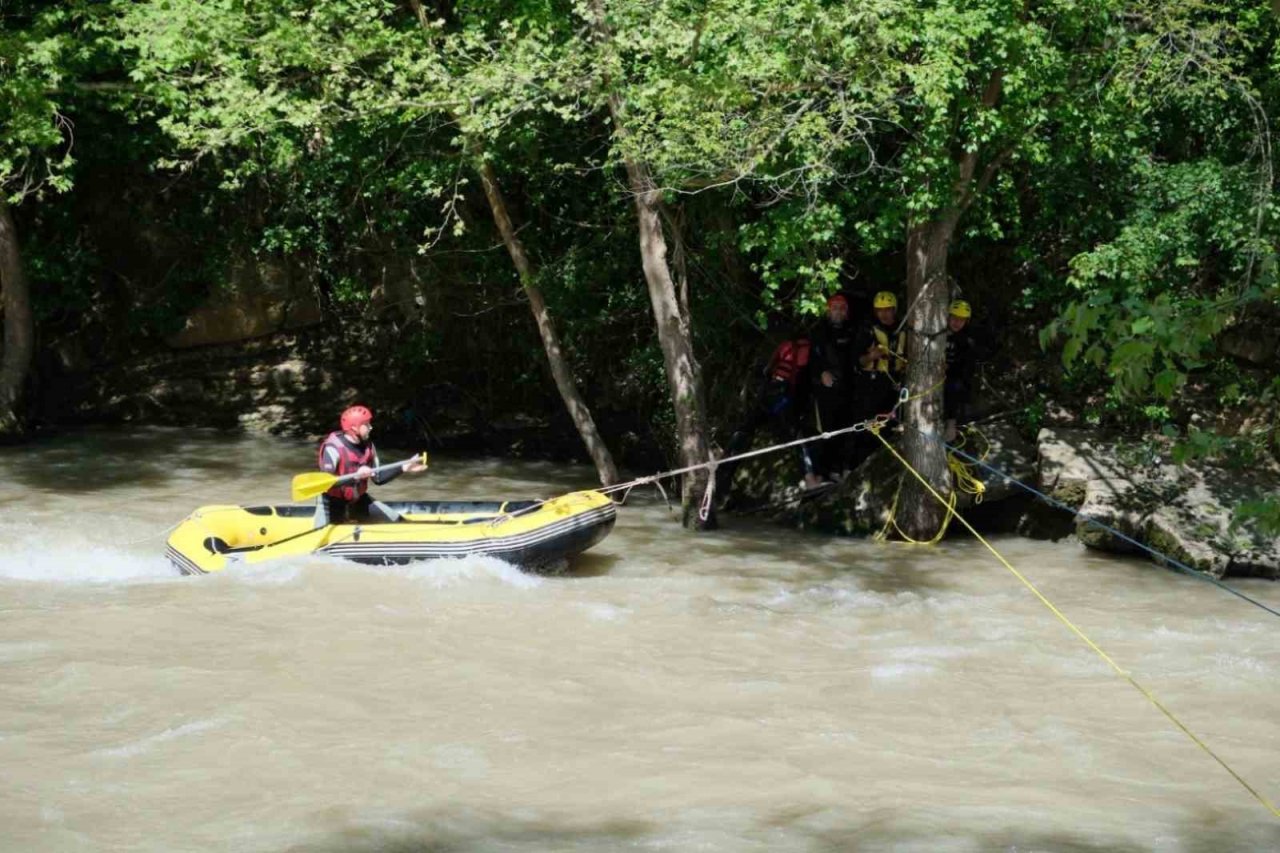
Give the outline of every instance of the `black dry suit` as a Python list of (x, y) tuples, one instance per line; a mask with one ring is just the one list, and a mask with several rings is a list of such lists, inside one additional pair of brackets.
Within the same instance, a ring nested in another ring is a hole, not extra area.
[[(892, 411), (898, 399), (899, 389), (906, 375), (906, 333), (893, 326), (885, 326), (877, 321), (861, 329), (854, 346), (854, 360), (859, 359), (876, 344), (890, 354), (864, 368), (858, 363), (855, 397), (854, 422), (864, 421)], [(857, 467), (873, 450), (877, 441), (870, 433), (862, 432), (855, 435), (851, 467)]]
[(946, 377), (944, 387), (944, 419), (949, 420), (958, 420), (967, 406), (971, 392), (973, 375), (976, 358), (975, 341), (967, 326), (958, 332), (947, 331), (946, 354)]
[[(826, 317), (815, 332), (811, 379), (814, 396), (815, 425), (818, 431), (831, 431), (845, 428), (853, 424), (854, 402), (854, 378), (856, 371), (856, 355), (853, 348), (855, 338), (854, 327), (847, 322), (837, 326)], [(838, 473), (843, 466), (847, 435), (841, 435), (820, 443), (816, 452), (818, 472), (829, 477)], [(830, 387), (822, 383), (823, 373), (829, 373), (834, 381)]]
[[(725, 448), (725, 457), (735, 456), (748, 450), (757, 431), (768, 424), (772, 435), (780, 444), (790, 441), (807, 432), (807, 423), (809, 372), (812, 366), (812, 344), (806, 336), (783, 341), (775, 350), (762, 376), (762, 380), (746, 418), (732, 435)], [(737, 462), (729, 461), (717, 468), (717, 490), (724, 494), (731, 485)], [(806, 474), (814, 472), (813, 464), (806, 445), (799, 445), (800, 464)]]

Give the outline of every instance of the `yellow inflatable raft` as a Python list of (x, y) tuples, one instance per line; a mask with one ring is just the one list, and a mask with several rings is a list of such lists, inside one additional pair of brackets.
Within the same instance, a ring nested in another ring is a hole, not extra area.
[(401, 515), (400, 521), (316, 525), (314, 505), (240, 506), (205, 506), (196, 510), (176, 528), (167, 541), (166, 556), (184, 574), (201, 574), (291, 556), (323, 553), (366, 564), (400, 564), (418, 560), (479, 554), (493, 556), (531, 571), (551, 566), (587, 550), (606, 536), (615, 523), (615, 507), (610, 498), (596, 491), (580, 491), (545, 501), (480, 502), (476, 501), (384, 502)]

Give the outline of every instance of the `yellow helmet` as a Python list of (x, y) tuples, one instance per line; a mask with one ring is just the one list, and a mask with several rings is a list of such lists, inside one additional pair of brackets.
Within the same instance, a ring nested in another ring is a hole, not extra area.
[(970, 318), (972, 313), (970, 304), (967, 300), (957, 299), (950, 304), (949, 311), (949, 315), (961, 318)]
[(893, 308), (897, 308), (897, 300), (895, 295), (888, 291), (881, 291), (876, 293), (873, 302), (874, 309)]

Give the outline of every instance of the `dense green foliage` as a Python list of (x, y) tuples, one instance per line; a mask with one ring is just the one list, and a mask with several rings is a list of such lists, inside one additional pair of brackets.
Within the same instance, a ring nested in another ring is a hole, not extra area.
[[(873, 2), (468, 0), (464, 2), (105, 0), (91, 3), (0, 4), (0, 185), (18, 212), (37, 316), (45, 341), (85, 335), (105, 354), (154, 349), (196, 303), (231, 287), (235, 268), (273, 263), (311, 286), (334, 323), (396, 322), (395, 357), (462, 387), (492, 386), (494, 370), (525, 380), (519, 393), (487, 392), (481, 407), (528, 409), (547, 396), (539, 348), (474, 175), (478, 157), (495, 166), (588, 400), (634, 433), (634, 446), (670, 447), (661, 363), (641, 276), (623, 163), (643, 161), (665, 191), (667, 220), (716, 419), (727, 424), (752, 364), (782, 329), (814, 318), (828, 293), (900, 289), (908, 228), (955, 212), (948, 267), (1003, 361), (1032, 365), (1033, 381), (1002, 362), (990, 374), (1024, 377), (996, 389), (1034, 421), (1051, 398), (1088, 421), (1178, 437), (1178, 455), (1280, 454), (1275, 353), (1256, 364), (1234, 358), (1221, 341), (1280, 305), (1275, 256), (1279, 234), (1270, 117), (1280, 99), (1276, 20), (1267, 3), (1205, 0), (877, 0)], [(1034, 350), (1035, 334), (1068, 371), (1062, 376)], [(625, 104), (625, 129), (611, 118), (609, 101)], [(609, 39), (592, 24), (602, 9)]]
[(50, 8), (45, 3), (6, 3), (3, 8), (4, 26), (0, 31), (0, 190), (14, 203), (29, 195), (41, 195), (47, 190), (65, 190), (70, 185), (66, 173), (73, 163), (69, 137), (69, 122), (60, 105), (59, 90), (68, 75), (74, 47), (72, 36), (74, 13), (70, 5)]

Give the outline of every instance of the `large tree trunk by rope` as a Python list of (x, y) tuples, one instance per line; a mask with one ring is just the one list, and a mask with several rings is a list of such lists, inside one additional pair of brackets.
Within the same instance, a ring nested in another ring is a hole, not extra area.
[[(1012, 151), (1009, 147), (990, 158), (979, 173), (981, 150), (976, 144), (957, 145), (957, 176), (952, 189), (952, 203), (928, 220), (909, 222), (907, 244), (907, 298), (909, 307), (908, 386), (912, 397), (906, 406), (904, 457), (944, 500), (951, 499), (952, 483), (942, 439), (946, 333), (950, 297), (947, 267), (949, 246), (961, 217), (977, 196), (985, 190)], [(914, 540), (928, 540), (937, 535), (948, 516), (948, 508), (912, 475), (906, 472), (897, 515), (899, 529)], [(1003, 90), (1003, 70), (995, 69), (985, 85), (981, 101), (983, 110), (996, 110)]]
[[(704, 465), (712, 460), (702, 402), (703, 398), (698, 367), (694, 354), (689, 316), (682, 308), (668, 258), (668, 247), (663, 233), (661, 196), (646, 163), (625, 154), (623, 159), (636, 210), (642, 265), (648, 289), (676, 419), (677, 436), (683, 468)], [(683, 524), (688, 527), (707, 529), (716, 525), (713, 508), (709, 507), (707, 517), (702, 519), (698, 508), (711, 478), (707, 468), (698, 468), (682, 477)], [(614, 88), (607, 71), (602, 76), (608, 95), (607, 101), (616, 135), (625, 142), (628, 132), (624, 99)], [(602, 0), (590, 0), (592, 24), (602, 49), (602, 63), (607, 68), (613, 47)]]
[[(672, 271), (676, 290), (678, 308), (687, 328), (691, 330), (690, 285), (687, 244), (684, 238), (686, 224), (686, 218), (683, 206), (677, 206), (675, 210), (663, 202), (659, 201), (659, 213), (672, 242), (671, 261), (668, 268)], [(694, 385), (698, 395), (696, 403), (698, 412), (705, 413), (707, 409), (703, 376), (700, 363), (694, 358), (692, 362)]]
[(478, 143), (471, 142), (471, 148), (495, 222), (517, 271), (540, 334), (554, 380), (566, 408), (577, 429), (596, 468), (602, 485), (612, 485), (620, 480), (614, 460), (595, 423), (590, 410), (582, 398), (563, 352), (557, 330), (551, 318), (542, 292), (534, 283), (532, 265), (514, 228), (492, 164), (484, 159)]
[[(945, 378), (945, 349), (949, 292), (946, 269), (949, 246), (960, 212), (953, 209), (937, 220), (911, 224), (907, 241), (907, 299), (910, 315), (906, 320), (909, 328), (907, 385), (912, 396), (905, 408), (904, 457), (945, 500), (950, 498), (952, 487), (942, 435), (943, 422), (942, 385)], [(932, 539), (946, 520), (948, 509), (909, 472), (905, 472), (897, 514), (898, 527), (910, 538), (920, 540)]]
[[(685, 467), (707, 463), (711, 457), (701, 402), (703, 398), (688, 319), (682, 311), (667, 259), (667, 249), (660, 218), (660, 194), (644, 164), (627, 161), (626, 168), (637, 212), (642, 262), (675, 412), (682, 463)], [(682, 491), (683, 515), (685, 526), (709, 527), (714, 525), (714, 516), (710, 514), (705, 521), (698, 517), (698, 503), (705, 492), (710, 474), (706, 469), (698, 469), (685, 476)]]
[(22, 266), (17, 233), (8, 203), (0, 195), (0, 303), (4, 313), (3, 334), (3, 354), (0, 360), (0, 437), (15, 437), (23, 432), (25, 420), (22, 406), (24, 393), (34, 354), (34, 329), (28, 286)]

